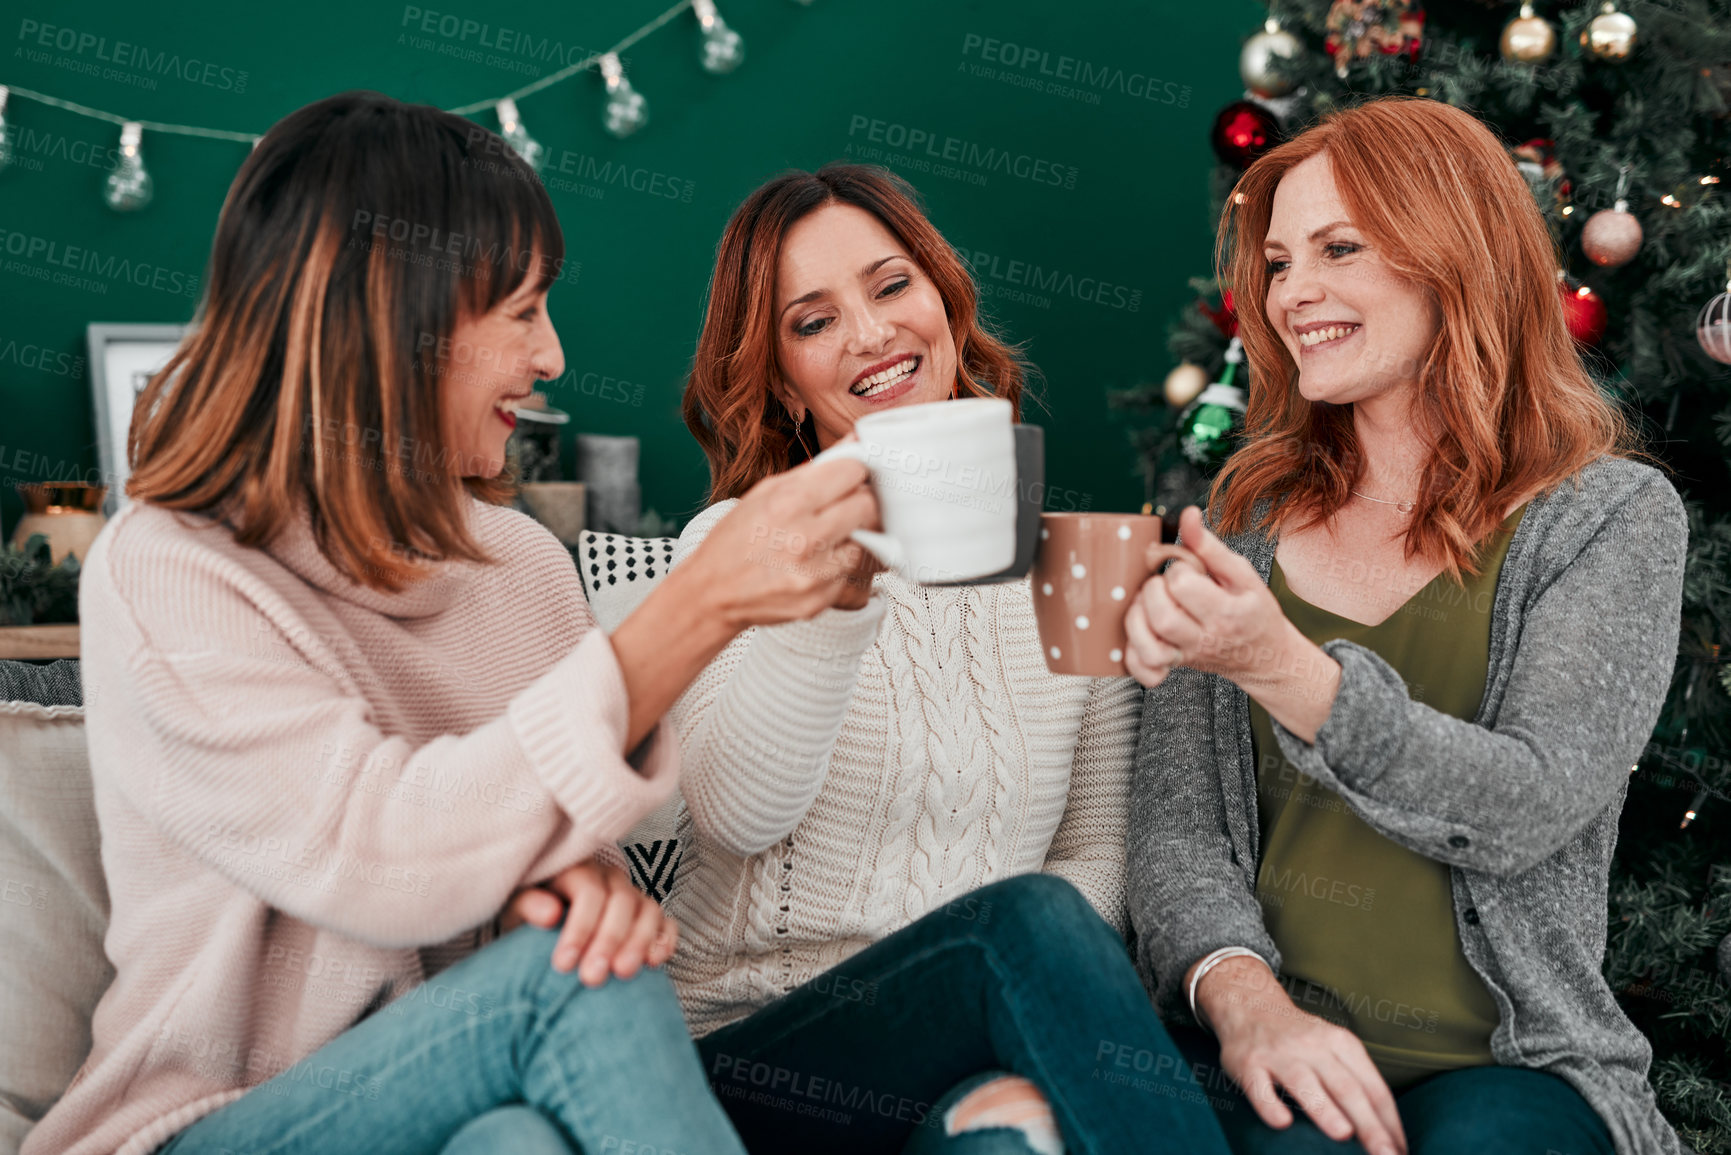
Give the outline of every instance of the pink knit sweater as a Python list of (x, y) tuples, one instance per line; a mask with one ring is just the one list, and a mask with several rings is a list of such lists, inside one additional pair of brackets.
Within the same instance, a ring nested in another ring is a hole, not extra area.
[(675, 789), (677, 744), (653, 739), (633, 767), (621, 754), (627, 728), (627, 695), (612, 648), (593, 620), (568, 552), (528, 517), (473, 502), (470, 524), (498, 565), (457, 564), (395, 596), (348, 582), (320, 554), (304, 521), (267, 550), (242, 548), (220, 524), (135, 503), (107, 526), (87, 557), (80, 598), (88, 740), (112, 918), (105, 945), (117, 975), (94, 1014), (92, 1051), (71, 1087), (24, 1143), (24, 1155), (141, 1153), (310, 1054), (376, 1007), (471, 951), (513, 890), (606, 849)]

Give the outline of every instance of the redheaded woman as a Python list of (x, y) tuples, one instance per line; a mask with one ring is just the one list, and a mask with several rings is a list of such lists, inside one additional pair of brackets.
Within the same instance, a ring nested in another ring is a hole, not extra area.
[(1387, 101), (1343, 111), (1258, 161), (1240, 180), (1225, 218), (1222, 276), (1235, 288), (1252, 380), (1246, 441), (1213, 488), (1208, 519), (1186, 510), (1181, 531), (1209, 572), (1181, 564), (1146, 584), (1130, 615), (1134, 672), (1150, 689), (1131, 810), (1129, 894), (1142, 971), (1162, 1010), (1192, 1014), (1216, 1035), (1182, 1034), (1191, 1055), (1220, 1065), (1249, 1094), (1220, 1115), (1236, 1150), (1651, 1155), (1680, 1149), (1645, 1080), (1651, 1051), (1601, 978), (1609, 865), (1628, 776), (1655, 723), (1673, 670), (1687, 530), (1681, 500), (1659, 471), (1633, 460), (1624, 423), (1584, 370), (1560, 314), (1556, 251), (1535, 204), (1497, 139), (1468, 113), (1433, 101)]
[[(1071, 679), (1048, 674), (1038, 645), (1027, 581), (962, 588), (921, 587), (882, 572), (806, 623), (751, 631), (729, 646), (672, 712), (685, 758), (685, 834), (691, 855), (669, 902), (685, 933), (671, 973), (721, 1099), (752, 1151), (878, 1152), (941, 1147), (959, 1152), (1218, 1152), (1219, 1131), (1147, 1001), (1122, 944), (1124, 817), (1141, 691), (1131, 679)], [(742, 494), (846, 437), (862, 415), (975, 395), (1020, 401), (1024, 370), (1009, 349), (978, 324), (971, 276), (898, 179), (878, 168), (838, 165), (773, 179), (745, 200), (723, 234), (686, 401), (687, 420), (709, 454), (716, 503), (686, 530), (680, 552), (705, 549)]]

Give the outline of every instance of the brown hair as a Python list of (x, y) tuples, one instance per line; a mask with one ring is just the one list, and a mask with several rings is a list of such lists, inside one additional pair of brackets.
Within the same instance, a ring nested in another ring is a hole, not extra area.
[(1560, 256), (1526, 184), (1495, 135), (1469, 113), (1429, 99), (1379, 99), (1340, 111), (1259, 159), (1241, 177), (1223, 215), (1216, 265), (1238, 301), (1239, 329), (1251, 374), (1244, 446), (1229, 459), (1210, 492), (1212, 515), (1226, 533), (1247, 529), (1259, 500), (1272, 498), (1265, 520), (1309, 528), (1326, 520), (1346, 503), (1364, 465), (1349, 406), (1308, 403), (1297, 390), (1298, 370), (1264, 310), (1271, 277), (1263, 253), (1276, 187), (1291, 168), (1325, 151), (1352, 223), (1367, 235), (1389, 265), (1424, 288), (1441, 309), (1441, 330), (1417, 370), (1421, 411), (1443, 432), (1425, 467), (1406, 538), (1407, 556), (1437, 558), (1451, 575), (1475, 572), (1473, 554), (1518, 496), (1551, 490), (1597, 458), (1633, 446), (1629, 425), (1589, 377), (1566, 327), (1557, 284)]
[(774, 291), (782, 243), (795, 222), (830, 202), (850, 204), (869, 212), (906, 248), (911, 259), (930, 277), (943, 301), (958, 355), (958, 394), (1007, 398), (1018, 415), (1028, 369), (1014, 348), (992, 334), (978, 318), (977, 292), (966, 264), (925, 216), (915, 191), (902, 179), (877, 166), (831, 163), (812, 173), (790, 170), (755, 190), (732, 216), (720, 241), (703, 326), (683, 397), (683, 417), (708, 458), (711, 476), (710, 501), (740, 496), (759, 480), (799, 463), (809, 456), (794, 420), (772, 398), (769, 381), (780, 372), (774, 326)]
[(484, 313), (515, 292), (532, 272), (544, 286), (557, 276), (565, 249), (548, 195), (532, 172), (497, 135), (453, 114), (371, 93), (353, 91), (305, 106), (273, 125), (242, 166), (221, 209), (210, 258), (206, 294), (188, 338), (137, 400), (129, 437), (131, 498), (227, 519), (242, 545), (264, 546), (305, 506), (321, 550), (338, 570), (365, 586), (396, 591), (437, 560), (488, 560), (465, 525), (469, 496), (496, 502), (511, 492), (508, 478), (462, 478), (441, 429), (441, 390), (449, 387), (448, 341), (459, 319)]

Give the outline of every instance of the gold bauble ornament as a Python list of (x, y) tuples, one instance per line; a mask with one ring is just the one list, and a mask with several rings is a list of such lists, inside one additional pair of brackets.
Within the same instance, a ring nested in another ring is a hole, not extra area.
[(1532, 64), (1540, 63), (1552, 56), (1557, 44), (1557, 37), (1554, 27), (1544, 18), (1536, 16), (1531, 3), (1523, 3), (1518, 17), (1510, 21), (1504, 28), (1500, 43), (1501, 54), (1507, 60)]
[(1182, 408), (1196, 398), (1209, 383), (1208, 376), (1202, 368), (1185, 360), (1174, 368), (1164, 380), (1163, 391), (1166, 402), (1175, 408)]
[(1240, 58), (1240, 75), (1245, 87), (1257, 97), (1268, 98), (1284, 96), (1292, 91), (1297, 81), (1280, 73), (1279, 60), (1289, 68), (1302, 52), (1302, 44), (1295, 35), (1281, 29), (1277, 20), (1271, 16), (1265, 23), (1263, 30), (1251, 36), (1244, 44)]
[(1633, 18), (1619, 11), (1612, 0), (1607, 0), (1600, 12), (1580, 34), (1580, 45), (1598, 59), (1610, 62), (1620, 62), (1627, 59), (1633, 52), (1637, 37), (1637, 27)]
[(1598, 212), (1588, 219), (1583, 229), (1581, 240), (1584, 253), (1597, 265), (1608, 268), (1619, 268), (1634, 258), (1643, 241), (1643, 229), (1637, 217), (1627, 211), (1627, 201), (1619, 199), (1613, 209)]

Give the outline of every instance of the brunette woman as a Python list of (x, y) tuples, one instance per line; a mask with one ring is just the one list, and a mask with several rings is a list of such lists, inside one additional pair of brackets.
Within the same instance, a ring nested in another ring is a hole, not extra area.
[[(728, 647), (673, 710), (685, 759), (683, 832), (691, 849), (669, 904), (686, 936), (669, 968), (721, 1099), (752, 1151), (874, 1152), (943, 1147), (960, 1151), (1219, 1151), (1219, 1133), (1141, 990), (1122, 942), (1124, 821), (1140, 694), (1133, 680), (1054, 677), (1043, 666), (1026, 582), (958, 588), (922, 587), (880, 572), (805, 624), (748, 631)], [(679, 556), (695, 557), (737, 513), (738, 498), (847, 436), (861, 415), (962, 397), (1022, 398), (1024, 367), (979, 321), (971, 276), (901, 182), (880, 168), (839, 165), (781, 176), (755, 191), (733, 216), (722, 239), (685, 404), (687, 420), (710, 459), (715, 504), (686, 529)]]
[(1250, 1098), (1220, 1115), (1236, 1150), (1650, 1155), (1680, 1150), (1645, 1079), (1651, 1052), (1602, 979), (1609, 866), (1629, 773), (1655, 724), (1674, 664), (1687, 525), (1680, 498), (1659, 471), (1631, 459), (1626, 426), (1587, 374), (1565, 328), (1556, 284), (1558, 257), (1539, 211), (1497, 139), (1469, 114), (1437, 102), (1384, 100), (1339, 113), (1255, 163), (1238, 182), (1223, 228), (1222, 278), (1236, 289), (1251, 375), (1247, 440), (1213, 487), (1207, 521), (1188, 509), (1181, 530), (1208, 572), (1183, 564), (1146, 584), (1130, 614), (1134, 672), (1150, 689), (1131, 811), (1129, 895), (1141, 967), (1162, 1011), (1193, 1016), (1216, 1036), (1185, 1035), (1191, 1054), (1220, 1064)]
[[(313, 103), (277, 123), (243, 164), (220, 214), (196, 330), (139, 399), (131, 435), (131, 502), (90, 550), (81, 591), (88, 737), (112, 915), (106, 946), (117, 976), (95, 1011), (92, 1051), (71, 1088), (24, 1144), (28, 1153), (406, 1152), (741, 1151), (707, 1086), (666, 975), (654, 969), (674, 947), (674, 929), (619, 871), (589, 860), (673, 791), (678, 757), (656, 718), (739, 628), (809, 616), (832, 602), (847, 575), (823, 555), (771, 567), (745, 561), (753, 526), (830, 539), (876, 519), (860, 466), (825, 463), (760, 485), (609, 639), (595, 628), (569, 555), (550, 534), (497, 502), (514, 404), (564, 366), (545, 303), (563, 256), (562, 234), (543, 187), (496, 135), (433, 108), (357, 92)], [(525, 927), (475, 950), (513, 890), (544, 879), (571, 907), (563, 932)]]

